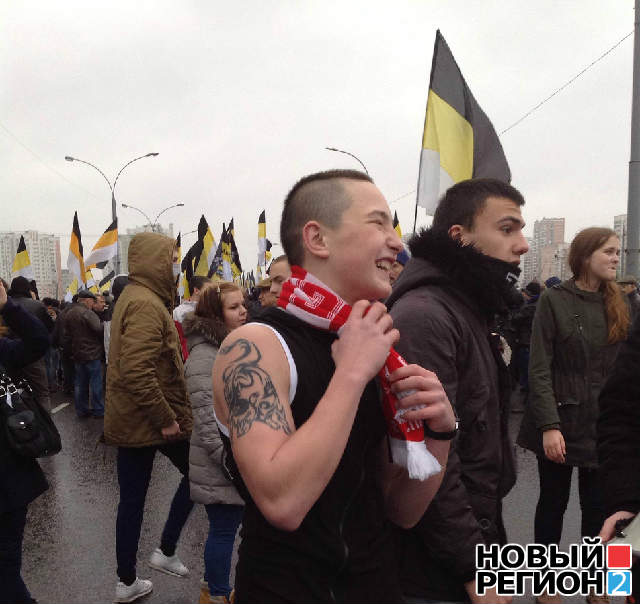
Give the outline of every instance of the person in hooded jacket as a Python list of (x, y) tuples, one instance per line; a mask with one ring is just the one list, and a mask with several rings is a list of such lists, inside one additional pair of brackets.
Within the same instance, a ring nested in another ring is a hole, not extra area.
[[(15, 604), (35, 603), (21, 577), (22, 545), (29, 504), (48, 489), (48, 483), (37, 461), (17, 454), (10, 448), (1, 414), (0, 417), (0, 603)], [(24, 366), (44, 357), (49, 344), (49, 336), (42, 322), (7, 296), (4, 285), (0, 283), (0, 320), (4, 324), (0, 331), (0, 364), (10, 375)], [(16, 339), (5, 337), (6, 327), (11, 330)]]
[(500, 338), (496, 332), (496, 314), (506, 315), (521, 299), (515, 288), (520, 257), (529, 249), (521, 230), (524, 225), (521, 210), (525, 198), (513, 187), (496, 179), (473, 179), (458, 183), (449, 189), (440, 201), (431, 226), (410, 241), (411, 259), (395, 283), (387, 304), (400, 338), (397, 348), (407, 362), (417, 364), (435, 373), (442, 383), (459, 419), (460, 434), (452, 445), (441, 487), (416, 527), (399, 535), (401, 562), (401, 583), (407, 601), (414, 602), (487, 602), (495, 604), (505, 601), (490, 588), (484, 596), (478, 596), (475, 585), (477, 544), (505, 544), (506, 536), (502, 516), (502, 501), (516, 480), (513, 451), (508, 432), (509, 402), (511, 388), (509, 372), (500, 353)]
[(192, 500), (205, 505), (209, 521), (209, 533), (204, 551), (205, 579), (207, 586), (202, 586), (199, 604), (229, 603), (231, 591), (229, 576), (234, 539), (243, 513), (243, 501), (235, 487), (227, 477), (223, 465), (224, 448), (215, 419), (213, 405), (211, 373), (220, 344), (229, 333), (246, 322), (247, 313), (241, 288), (234, 284), (223, 282), (218, 284), (208, 284), (201, 291), (195, 312), (187, 314), (183, 320), (189, 355), (185, 365), (185, 376), (193, 413), (194, 426), (191, 438), (189, 479)]
[(130, 602), (150, 592), (153, 588), (151, 581), (136, 578), (136, 557), (146, 495), (151, 475), (155, 453), (159, 451), (171, 460), (183, 477), (173, 498), (159, 547), (152, 554), (148, 564), (153, 568), (175, 576), (186, 576), (188, 571), (175, 552), (177, 541), (193, 506), (189, 496), (188, 470), (189, 440), (192, 427), (192, 414), (187, 395), (178, 335), (171, 314), (179, 268), (174, 240), (156, 233), (140, 233), (133, 238), (129, 247), (129, 280), (115, 307), (112, 320), (104, 430), (105, 442), (118, 447), (117, 468), (120, 491), (116, 528), (117, 573), (120, 579), (116, 586), (115, 602)]
[[(560, 543), (564, 515), (569, 499), (573, 468), (577, 466), (581, 513), (581, 533), (583, 537), (597, 537), (605, 517), (602, 493), (597, 481), (597, 439), (596, 428), (599, 412), (598, 395), (613, 367), (620, 343), (626, 338), (629, 326), (629, 310), (615, 281), (620, 251), (620, 242), (615, 232), (609, 228), (591, 227), (579, 232), (571, 243), (568, 260), (574, 277), (546, 290), (540, 298), (532, 329), (529, 371), (530, 401), (525, 413), (518, 438), (518, 444), (534, 452), (538, 458), (540, 494), (536, 509), (534, 529), (536, 543), (547, 545)], [(545, 594), (537, 600), (542, 603), (559, 603), (560, 597)], [(592, 603), (608, 601), (604, 595), (592, 593), (587, 600)]]

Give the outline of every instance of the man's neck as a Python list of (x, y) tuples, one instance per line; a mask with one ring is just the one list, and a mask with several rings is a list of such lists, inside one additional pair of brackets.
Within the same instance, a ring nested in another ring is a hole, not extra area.
[(305, 263), (305, 265), (301, 267), (318, 279), (327, 287), (343, 299), (348, 304), (353, 305), (353, 302), (341, 291), (340, 284), (336, 282), (334, 271), (331, 271), (327, 265), (323, 263)]

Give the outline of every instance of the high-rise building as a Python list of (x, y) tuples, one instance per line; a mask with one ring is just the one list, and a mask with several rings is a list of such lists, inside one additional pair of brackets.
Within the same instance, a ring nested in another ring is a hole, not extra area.
[(626, 272), (627, 260), (627, 255), (626, 251), (627, 245), (627, 214), (622, 214), (614, 216), (614, 224), (613, 229), (616, 233), (620, 241), (621, 253), (620, 258), (620, 262), (618, 266), (618, 278), (622, 277)]
[[(565, 218), (545, 218), (535, 221), (534, 226), (533, 242), (535, 249), (536, 276), (540, 282), (546, 281), (549, 277), (554, 276), (562, 277), (557, 273), (567, 274), (567, 270), (564, 266), (566, 263), (566, 246), (564, 242)], [(561, 259), (560, 263), (557, 262)]]
[(60, 246), (59, 239), (56, 235), (34, 231), (26, 231), (24, 232), (0, 232), (0, 276), (10, 282), (13, 263), (17, 250), (21, 235), (24, 235), (26, 248), (32, 265), (40, 297), (51, 297), (60, 298), (61, 284), (59, 280), (60, 272)]
[(524, 287), (525, 286), (532, 281), (536, 280), (537, 276), (537, 256), (533, 239), (528, 237), (526, 239), (529, 246), (529, 251), (521, 257), (520, 268), (521, 268), (520, 285)]

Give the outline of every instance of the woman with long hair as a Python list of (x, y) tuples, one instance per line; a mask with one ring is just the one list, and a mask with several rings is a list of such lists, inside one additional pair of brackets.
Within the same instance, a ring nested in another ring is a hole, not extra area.
[(189, 353), (185, 366), (185, 376), (193, 413), (193, 429), (191, 438), (189, 462), (189, 476), (192, 501), (204, 504), (209, 520), (210, 528), (204, 551), (205, 579), (199, 599), (200, 604), (225, 603), (229, 601), (231, 590), (229, 579), (232, 551), (236, 533), (243, 513), (243, 501), (223, 469), (223, 446), (216, 423), (213, 406), (211, 372), (220, 344), (229, 332), (245, 323), (247, 315), (242, 290), (236, 284), (221, 282), (207, 285), (201, 292), (195, 311), (184, 318), (183, 327)]
[[(615, 359), (619, 344), (626, 338), (630, 322), (627, 304), (615, 282), (620, 250), (620, 242), (615, 232), (609, 228), (591, 227), (579, 232), (571, 243), (568, 261), (574, 277), (546, 290), (540, 298), (532, 329), (529, 371), (530, 401), (524, 416), (518, 440), (520, 445), (535, 452), (538, 457), (540, 493), (535, 516), (535, 542), (546, 545), (560, 542), (564, 515), (569, 497), (573, 466), (578, 468), (582, 536), (592, 537), (597, 536), (604, 519), (602, 500), (596, 481), (597, 456), (596, 447), (596, 425), (598, 417), (598, 396)], [(537, 598), (542, 603), (560, 602), (559, 596), (545, 596)], [(587, 601), (594, 603), (609, 601), (591, 593)]]

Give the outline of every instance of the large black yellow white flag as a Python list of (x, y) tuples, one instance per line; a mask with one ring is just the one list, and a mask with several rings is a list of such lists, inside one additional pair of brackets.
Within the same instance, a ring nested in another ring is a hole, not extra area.
[(492, 124), (473, 96), (443, 36), (438, 29), (436, 34), (425, 121), (418, 182), (417, 205), (426, 208), (427, 214), (433, 214), (441, 195), (456, 182), (475, 177), (493, 177), (509, 183), (512, 176), (501, 144)]
[(78, 283), (81, 284), (86, 285), (86, 271), (83, 256), (83, 248), (81, 240), (81, 236), (78, 219), (76, 210), (74, 214), (73, 226), (70, 243), (68, 260), (67, 261), (67, 267), (71, 273), (78, 278)]
[(195, 258), (194, 267), (194, 275), (207, 276), (211, 264), (215, 255), (216, 249), (216, 243), (212, 233), (204, 216), (202, 214), (198, 227), (198, 240), (202, 245), (202, 250), (199, 256)]
[(29, 257), (24, 238), (25, 237), (21, 235), (16, 254), (13, 261), (11, 276), (12, 279), (19, 276), (22, 276), (31, 281), (35, 280), (34, 270)]
[(85, 266), (87, 269), (96, 268), (104, 268), (109, 260), (117, 254), (118, 237), (117, 224), (117, 217), (109, 226), (94, 246), (90, 254), (85, 260)]

